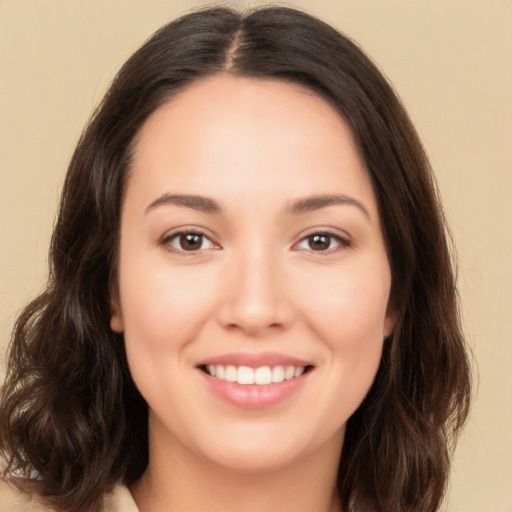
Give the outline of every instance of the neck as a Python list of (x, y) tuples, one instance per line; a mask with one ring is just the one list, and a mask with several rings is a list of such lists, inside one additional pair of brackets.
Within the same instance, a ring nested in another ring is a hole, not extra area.
[(176, 441), (163, 449), (159, 442), (158, 450), (153, 450), (150, 435), (150, 456), (148, 468), (140, 480), (133, 485), (131, 490), (140, 512), (161, 512), (171, 510), (175, 512), (202, 512), (206, 510), (213, 512), (231, 512), (243, 510), (249, 512), (341, 512), (336, 486), (337, 473), (342, 439), (342, 434), (326, 446), (322, 446), (316, 451), (280, 468), (268, 470), (248, 471), (238, 471), (220, 466), (196, 456)]

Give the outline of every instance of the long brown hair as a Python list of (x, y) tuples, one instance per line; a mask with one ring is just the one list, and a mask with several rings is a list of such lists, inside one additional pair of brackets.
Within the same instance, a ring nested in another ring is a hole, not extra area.
[(130, 58), (118, 74), (82, 136), (70, 163), (50, 250), (50, 274), (46, 290), (20, 313), (11, 341), (7, 375), (0, 401), (0, 448), (7, 461), (6, 474), (23, 475), (48, 502), (64, 510), (99, 511), (102, 495), (120, 481), (131, 483), (141, 476), (147, 465), (147, 407), (130, 377), (122, 337), (109, 329), (111, 291), (115, 288), (116, 262), (123, 187), (130, 161), (134, 139), (148, 116), (177, 91), (203, 77), (222, 72), (247, 77), (268, 77), (302, 84), (331, 103), (350, 126), (372, 180), (379, 207), (392, 273), (391, 299), (399, 317), (393, 337), (386, 340), (380, 368), (369, 394), (348, 423), (337, 484), (344, 510), (368, 510), (392, 512), (433, 512), (439, 509), (448, 478), (450, 449), (469, 412), (470, 372), (460, 324), (454, 272), (446, 226), (431, 170), (418, 136), (397, 96), (369, 58), (349, 39), (325, 23), (297, 10), (272, 6), (242, 14), (227, 8), (212, 8), (193, 12), (163, 27)]

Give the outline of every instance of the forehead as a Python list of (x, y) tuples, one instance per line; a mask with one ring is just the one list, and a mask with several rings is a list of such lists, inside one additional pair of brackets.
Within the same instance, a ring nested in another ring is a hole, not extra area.
[(150, 185), (156, 189), (173, 188), (172, 192), (243, 197), (249, 194), (281, 197), (331, 193), (350, 193), (357, 196), (373, 197), (372, 187), (363, 161), (360, 157), (350, 128), (336, 110), (325, 100), (303, 86), (278, 80), (234, 77), (230, 75), (218, 75), (193, 83), (175, 95), (153, 113), (142, 127), (135, 145), (129, 187)]
[[(185, 135), (184, 128), (193, 128), (196, 133), (201, 124), (204, 129), (203, 135), (221, 127), (225, 130), (230, 126), (235, 134), (241, 128), (248, 132), (262, 136), (266, 131), (271, 141), (275, 132), (280, 131), (279, 143), (285, 143), (291, 123), (295, 124), (292, 135), (295, 139), (300, 135), (307, 136), (309, 140), (316, 132), (317, 138), (335, 134), (348, 139), (352, 142), (353, 136), (348, 126), (333, 106), (313, 91), (299, 84), (278, 79), (238, 77), (227, 74), (220, 74), (193, 82), (175, 94), (152, 114), (143, 126), (138, 137), (139, 142), (154, 132), (155, 126), (168, 120), (179, 121), (173, 134)], [(165, 127), (169, 130), (173, 127), (169, 124)]]

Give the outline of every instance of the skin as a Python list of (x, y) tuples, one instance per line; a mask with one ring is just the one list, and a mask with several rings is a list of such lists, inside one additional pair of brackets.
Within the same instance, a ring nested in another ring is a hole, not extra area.
[[(164, 104), (147, 120), (138, 137), (122, 210), (119, 267), (119, 300), (113, 304), (111, 328), (124, 332), (127, 354), (134, 381), (149, 404), (150, 465), (132, 492), (141, 512), (215, 510), (284, 511), (339, 510), (334, 486), (346, 423), (366, 395), (377, 372), (384, 340), (393, 330), (395, 319), (389, 303), (391, 276), (376, 201), (369, 177), (347, 124), (328, 103), (302, 87), (278, 81), (220, 75), (192, 84)], [(204, 359), (228, 353), (259, 353), (267, 350), (306, 360), (314, 367), (296, 392), (273, 406), (256, 409), (237, 407), (212, 392), (196, 364)], [(189, 194), (212, 198), (223, 211), (214, 214), (164, 200), (164, 195)], [(293, 214), (289, 206), (307, 197), (342, 194), (346, 200)], [(185, 229), (205, 233), (194, 250), (184, 250), (178, 234)], [(321, 248), (312, 245), (309, 235), (331, 231)]]

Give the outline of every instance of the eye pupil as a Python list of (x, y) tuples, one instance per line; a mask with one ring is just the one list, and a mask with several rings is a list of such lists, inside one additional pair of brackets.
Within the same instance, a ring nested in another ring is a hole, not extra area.
[(200, 249), (202, 245), (202, 241), (203, 235), (199, 234), (191, 233), (183, 234), (179, 237), (180, 247), (184, 250), (188, 251)]
[(330, 242), (330, 236), (325, 234), (316, 234), (308, 237), (308, 239), (310, 246), (313, 250), (324, 250), (329, 248)]

